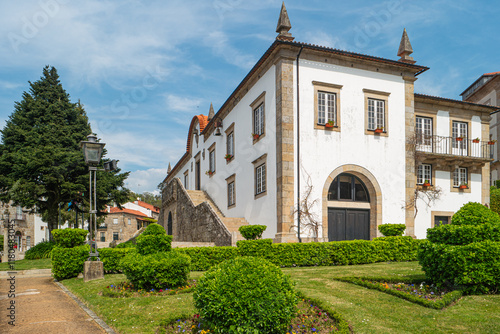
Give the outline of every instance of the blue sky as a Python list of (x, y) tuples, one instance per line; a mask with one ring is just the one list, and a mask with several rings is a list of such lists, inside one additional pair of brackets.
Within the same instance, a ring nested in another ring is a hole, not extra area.
[[(274, 40), (281, 1), (269, 0), (150, 1), (62, 0), (0, 1), (0, 128), (14, 109), (14, 102), (20, 100), (30, 81), (38, 80), (45, 65), (56, 66), (62, 83), (74, 103), (79, 99), (84, 105), (94, 130), (106, 145), (108, 157), (120, 160), (119, 167), (132, 172), (126, 185), (135, 192), (153, 191), (166, 175), (168, 163), (174, 165), (184, 152), (189, 122), (195, 114), (207, 114), (212, 101), (216, 111)], [(415, 92), (459, 99), (460, 93), (483, 73), (500, 71), (500, 6), (493, 1), (426, 0), (422, 1), (399, 0), (377, 1), (300, 1), (285, 1), (292, 26), (291, 32), (297, 41), (305, 42), (397, 60), (396, 55), (403, 28), (407, 29), (417, 63), (431, 68), (416, 81)]]

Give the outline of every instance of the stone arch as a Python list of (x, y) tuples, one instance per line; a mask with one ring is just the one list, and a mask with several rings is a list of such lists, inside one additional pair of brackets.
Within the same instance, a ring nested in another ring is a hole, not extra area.
[(370, 200), (370, 239), (377, 237), (378, 230), (377, 229), (380, 224), (382, 224), (382, 194), (380, 186), (378, 182), (371, 172), (365, 168), (358, 165), (351, 164), (347, 164), (336, 168), (327, 178), (324, 184), (322, 195), (322, 232), (323, 240), (328, 241), (328, 193), (330, 185), (337, 176), (343, 173), (349, 173), (359, 178), (365, 185), (369, 194)]

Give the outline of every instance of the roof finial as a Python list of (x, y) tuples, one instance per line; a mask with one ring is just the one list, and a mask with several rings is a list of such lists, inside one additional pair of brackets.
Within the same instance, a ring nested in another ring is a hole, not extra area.
[(208, 119), (209, 121), (213, 118), (215, 114), (214, 111), (213, 105), (211, 102), (208, 116)]
[(172, 170), (170, 163), (169, 161), (168, 169), (167, 170), (167, 174), (170, 174)]
[(407, 63), (414, 64), (416, 61), (409, 55), (413, 53), (413, 50), (409, 39), (407, 34), (406, 29), (404, 29), (400, 44), (397, 55), (401, 57), (399, 61)]
[(276, 32), (278, 33), (277, 39), (293, 40), (295, 38), (288, 32), (291, 28), (291, 25), (287, 12), (285, 5), (283, 1), (277, 26)]

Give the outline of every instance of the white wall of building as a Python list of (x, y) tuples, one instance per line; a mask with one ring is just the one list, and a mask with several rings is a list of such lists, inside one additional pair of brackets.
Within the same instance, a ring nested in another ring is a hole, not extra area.
[(34, 243), (32, 240), (32, 246), (37, 244), (43, 241), (45, 241), (49, 240), (48, 228), (48, 224), (47, 223), (42, 221), (41, 217), (39, 214), (35, 214), (34, 217)]
[[(222, 136), (214, 136), (213, 132), (206, 142), (201, 136), (197, 144), (193, 137), (192, 144), (192, 158), (175, 174), (184, 184), (184, 172), (189, 171), (188, 189), (195, 190), (195, 166), (194, 157), (201, 151), (201, 189), (208, 193), (226, 217), (243, 217), (251, 224), (263, 224), (268, 226), (262, 237), (267, 238), (274, 238), (277, 231), (276, 219), (277, 215), (276, 200), (276, 105), (275, 82), (275, 66), (271, 66), (255, 85), (248, 91), (231, 111), (223, 120)], [(253, 111), (250, 105), (265, 91), (265, 136), (254, 144), (252, 136), (253, 128)], [(252, 162), (267, 153), (266, 165), (267, 169), (267, 194), (255, 200), (254, 179), (254, 166)], [(224, 158), (226, 154), (226, 135), (225, 130), (234, 123), (235, 149), (234, 159), (228, 164)], [(236, 205), (228, 210), (227, 202), (227, 184), (226, 179), (236, 173), (235, 185)], [(204, 173), (209, 170), (209, 148), (215, 142), (216, 158), (216, 173), (210, 177)]]
[[(313, 187), (312, 199), (318, 199), (317, 216), (322, 217), (321, 203), (323, 188), (330, 173), (338, 167), (349, 164), (361, 166), (371, 172), (380, 185), (382, 193), (382, 223), (405, 223), (405, 213), (402, 208), (405, 198), (405, 101), (404, 82), (400, 76), (396, 76), (340, 66), (301, 60), (300, 65), (300, 132), (302, 176), (301, 181), (303, 193), (306, 186), (304, 170), (311, 176)], [(342, 85), (340, 93), (340, 132), (314, 129), (316, 123), (314, 109), (314, 88), (312, 81)], [(388, 137), (365, 134), (365, 97), (363, 89), (377, 90), (390, 93), (388, 104)]]

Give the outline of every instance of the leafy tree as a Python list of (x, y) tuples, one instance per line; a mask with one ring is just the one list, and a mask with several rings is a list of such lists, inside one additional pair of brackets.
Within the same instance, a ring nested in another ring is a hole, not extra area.
[(139, 198), (140, 200), (144, 202), (161, 208), (162, 200), (162, 199), (161, 195), (157, 195), (150, 192), (145, 192), (141, 194), (136, 194), (138, 193), (131, 192), (129, 199), (129, 201), (135, 201)]
[[(21, 102), (16, 102), (14, 109), (1, 133), (0, 154), (0, 200), (22, 206), (41, 213), (47, 220), (49, 231), (56, 229), (58, 224), (59, 208), (67, 207), (69, 202), (88, 193), (88, 173), (79, 144), (92, 131), (86, 114), (80, 102), (73, 103), (59, 81), (59, 77), (55, 68), (46, 66), (39, 81), (30, 84), (29, 92), (24, 92)], [(120, 173), (120, 169), (109, 173), (98, 172), (97, 209), (101, 212), (107, 202), (113, 201), (119, 204), (125, 202), (130, 192), (122, 186), (129, 173)]]

